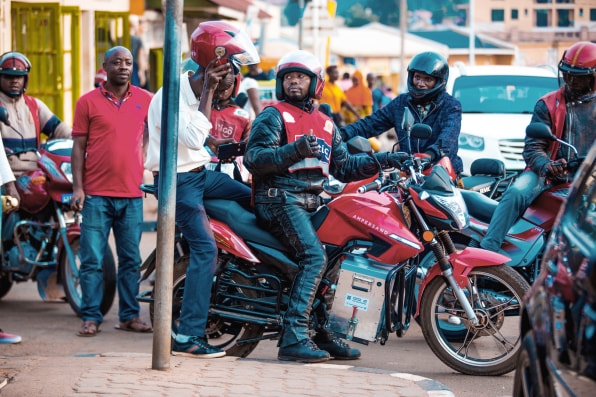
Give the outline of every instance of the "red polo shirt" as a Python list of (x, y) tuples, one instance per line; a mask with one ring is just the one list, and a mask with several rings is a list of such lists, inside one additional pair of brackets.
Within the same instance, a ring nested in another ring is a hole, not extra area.
[(83, 174), (83, 187), (85, 194), (112, 197), (143, 197), (139, 187), (143, 178), (143, 135), (149, 106), (152, 96), (150, 92), (129, 84), (129, 90), (121, 103), (111, 94), (103, 89), (103, 85), (79, 98), (76, 104), (72, 134), (73, 138), (79, 136), (87, 136), (86, 156)]

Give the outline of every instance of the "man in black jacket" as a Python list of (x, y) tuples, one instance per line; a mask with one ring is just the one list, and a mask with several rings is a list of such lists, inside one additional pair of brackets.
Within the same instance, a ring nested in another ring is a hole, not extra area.
[[(329, 116), (313, 107), (313, 100), (321, 97), (324, 83), (323, 69), (316, 57), (305, 51), (299, 50), (282, 57), (277, 66), (276, 81), (276, 96), (280, 102), (263, 110), (255, 119), (243, 162), (253, 176), (255, 212), (261, 225), (279, 238), (286, 246), (291, 247), (300, 270), (294, 280), (280, 338), (278, 359), (305, 362), (318, 362), (328, 360), (330, 356), (339, 359), (357, 359), (361, 353), (324, 330), (324, 324), (317, 323), (314, 340), (309, 336), (309, 322), (312, 305), (327, 264), (326, 253), (309, 218), (321, 203), (319, 195), (331, 174), (342, 182), (364, 179), (372, 176), (379, 172), (377, 161), (382, 165), (395, 165), (399, 160), (399, 154), (377, 153), (376, 160), (368, 156), (353, 156), (349, 154), (338, 130)], [(332, 298), (325, 294), (325, 301)]]
[[(587, 154), (595, 138), (594, 125), (596, 114), (596, 44), (588, 42), (579, 42), (570, 47), (563, 56), (559, 64), (559, 69), (565, 83), (559, 90), (550, 93), (539, 99), (535, 106), (531, 122), (545, 123), (557, 137), (575, 146), (580, 156)], [(526, 137), (523, 154), (528, 169), (520, 175), (504, 194), (492, 218), (486, 235), (480, 244), (482, 248), (498, 252), (509, 229), (538, 195), (554, 184), (562, 183), (571, 179), (566, 166), (573, 155), (568, 147), (548, 140)]]

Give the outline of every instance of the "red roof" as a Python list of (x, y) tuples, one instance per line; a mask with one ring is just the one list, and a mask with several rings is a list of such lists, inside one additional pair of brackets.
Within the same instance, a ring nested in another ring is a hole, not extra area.
[[(211, 2), (219, 6), (230, 8), (239, 11), (246, 12), (249, 6), (254, 4), (249, 0), (208, 0)], [(258, 17), (260, 19), (265, 19), (272, 18), (272, 16), (259, 8)]]

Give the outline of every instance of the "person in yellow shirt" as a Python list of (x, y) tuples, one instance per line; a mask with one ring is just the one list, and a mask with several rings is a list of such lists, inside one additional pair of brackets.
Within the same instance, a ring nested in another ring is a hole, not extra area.
[(338, 84), (336, 84), (339, 78), (339, 71), (337, 65), (332, 65), (326, 68), (326, 72), (328, 77), (324, 84), (323, 92), (319, 102), (328, 104), (331, 108), (333, 120), (338, 127), (341, 127), (345, 125), (341, 112), (342, 108), (346, 108), (355, 116), (357, 121), (361, 118), (357, 110), (347, 99), (346, 95)]

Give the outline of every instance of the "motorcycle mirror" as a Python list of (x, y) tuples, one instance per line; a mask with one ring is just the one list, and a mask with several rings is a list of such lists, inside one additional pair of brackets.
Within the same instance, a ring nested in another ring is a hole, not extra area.
[(410, 131), (410, 130), (414, 124), (414, 117), (409, 108), (405, 106), (405, 110), (402, 119), (402, 123), (401, 127), (406, 131)]
[(347, 141), (348, 150), (350, 154), (356, 154), (365, 153), (371, 155), (373, 151), (372, 152), (372, 147), (370, 143), (366, 138), (360, 136), (356, 136)]
[(0, 106), (0, 121), (1, 121), (8, 126), (10, 126), (10, 123), (8, 117), (8, 113), (7, 109), (3, 106)]
[(420, 123), (417, 123), (412, 126), (411, 132), (411, 136), (412, 138), (421, 139), (428, 139), (431, 137), (432, 133), (432, 128), (428, 125)]
[(531, 138), (540, 139), (548, 139), (553, 141), (558, 139), (552, 134), (550, 127), (544, 123), (538, 122), (532, 122), (527, 126), (526, 131), (526, 135)]

